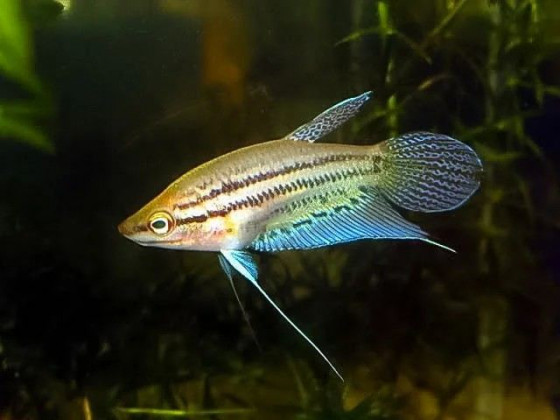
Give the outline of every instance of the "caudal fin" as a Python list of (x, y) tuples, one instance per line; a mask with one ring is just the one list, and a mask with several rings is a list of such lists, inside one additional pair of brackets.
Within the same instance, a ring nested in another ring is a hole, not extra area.
[(455, 209), (465, 203), (478, 188), (480, 184), (480, 174), (482, 170), (482, 164), (476, 153), (467, 145), (453, 138), (444, 135), (425, 132), (415, 132), (402, 135), (388, 140), (381, 145), (385, 157), (384, 175), (380, 181), (381, 190), (386, 197), (396, 205), (409, 210), (427, 212), (435, 212)]

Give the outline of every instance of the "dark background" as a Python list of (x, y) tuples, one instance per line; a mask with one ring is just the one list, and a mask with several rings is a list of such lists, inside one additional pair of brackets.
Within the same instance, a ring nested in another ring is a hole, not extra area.
[[(214, 418), (229, 418), (228, 409), (247, 410), (233, 418), (478, 418), (553, 418), (558, 401), (559, 345), (558, 140), (560, 108), (560, 8), (552, 1), (418, 1), (390, 1), (124, 0), (51, 2), (32, 0), (21, 3), (22, 23), (31, 35), (35, 74), (42, 87), (35, 89), (6, 71), (0, 83), (0, 108), (24, 102), (28, 111), (17, 121), (44, 134), (44, 143), (32, 143), (24, 133), (7, 131), (9, 112), (0, 121), (0, 182), (3, 198), (0, 202), (0, 418), (159, 418), (164, 415), (147, 409), (203, 414), (203, 410), (218, 410)], [(458, 251), (457, 256), (426, 244), (395, 241), (366, 241), (322, 250), (259, 256), (263, 287), (339, 366), (347, 381), (340, 384), (321, 360), (251, 288), (237, 284), (261, 347), (255, 344), (214, 254), (142, 248), (119, 236), (115, 226), (188, 169), (226, 151), (284, 135), (339, 100), (373, 89), (373, 100), (358, 118), (325, 140), (367, 145), (413, 129), (446, 132), (474, 146), (486, 166), (481, 190), (465, 207), (451, 213), (406, 216)]]

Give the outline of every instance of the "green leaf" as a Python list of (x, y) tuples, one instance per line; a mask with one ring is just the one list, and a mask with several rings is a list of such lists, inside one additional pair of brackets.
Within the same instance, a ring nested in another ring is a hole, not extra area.
[(345, 43), (352, 42), (358, 40), (367, 35), (374, 34), (380, 34), (381, 32), (379, 28), (367, 28), (365, 29), (357, 30), (340, 40), (335, 43), (335, 47)]
[(443, 18), (440, 22), (426, 37), (422, 43), (422, 47), (426, 46), (435, 39), (442, 33), (446, 31), (449, 26), (453, 21), (457, 15), (466, 4), (467, 0), (461, 0), (455, 4), (455, 7), (450, 10)]
[(430, 64), (432, 62), (431, 58), (425, 49), (421, 45), (417, 43), (400, 31), (391, 28), (374, 27), (370, 28), (362, 29), (354, 32), (335, 43), (335, 47), (342, 44), (359, 40), (365, 36), (375, 34), (390, 38), (392, 36), (401, 41), (420, 57)]
[(23, 99), (0, 102), (0, 138), (9, 139), (22, 142), (44, 151), (53, 152), (53, 146), (46, 135), (39, 127), (37, 119), (50, 115), (51, 111), (50, 103), (39, 79), (34, 72), (31, 38), (31, 31), (23, 13), (21, 0), (0, 0), (0, 76), (19, 84), (33, 96), (31, 99)]
[(28, 122), (12, 118), (0, 118), (0, 138), (15, 139), (21, 142), (25, 143), (47, 152), (51, 153), (55, 150), (49, 139), (40, 128), (36, 127)]
[(3, 47), (9, 47), (9, 51), (12, 59), (17, 60), (19, 65), (29, 66), (31, 62), (30, 46), (29, 29), (22, 15), (21, 2), (17, 0), (0, 0), (0, 31)]
[(35, 75), (33, 69), (33, 62), (30, 29), (24, 17), (20, 0), (0, 0), (0, 70), (4, 76), (22, 84), (31, 91), (37, 93), (42, 91), (40, 82)]
[(432, 64), (432, 60), (431, 58), (423, 46), (415, 42), (410, 38), (405, 35), (397, 29), (394, 33), (395, 37), (400, 39), (414, 52), (419, 56), (425, 60), (428, 64)]
[(51, 116), (52, 112), (52, 108), (49, 104), (30, 100), (19, 100), (21, 101), (0, 102), (0, 122), (3, 116), (8, 116), (21, 119), (43, 118)]
[(490, 147), (482, 143), (477, 142), (475, 145), (477, 151), (481, 156), (482, 160), (489, 163), (509, 163), (521, 157), (523, 155), (518, 152), (497, 150)]
[(418, 86), (417, 89), (419, 91), (423, 91), (431, 88), (432, 86), (441, 81), (446, 80), (452, 79), (452, 76), (448, 74), (437, 74), (423, 80)]
[(231, 409), (185, 410), (158, 409), (142, 408), (130, 408), (120, 407), (115, 409), (116, 411), (132, 415), (148, 415), (166, 417), (180, 417), (184, 418), (190, 416), (200, 416), (223, 415), (234, 415), (254, 413), (255, 409), (247, 409), (243, 408), (237, 409)]

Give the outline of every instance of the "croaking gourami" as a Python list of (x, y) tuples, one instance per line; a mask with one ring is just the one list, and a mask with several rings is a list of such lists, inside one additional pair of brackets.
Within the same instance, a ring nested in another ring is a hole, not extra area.
[(434, 241), (418, 226), (405, 220), (394, 207), (423, 212), (435, 212), (455, 209), (465, 203), (478, 188), (482, 165), (476, 153), (467, 145), (446, 135), (418, 132), (405, 134), (371, 146), (319, 143), (314, 142), (354, 116), (372, 93), (367, 92), (337, 104), (283, 138), (239, 149), (216, 158), (191, 170), (172, 183), (159, 195), (119, 225), (119, 232), (140, 245), (177, 249), (219, 252), (220, 262), (230, 280), (235, 271), (250, 281), (279, 312), (315, 349), (327, 362), (338, 376), (342, 377), (323, 353), (275, 304), (257, 281), (257, 268), (250, 250), (269, 252), (315, 248), (364, 239), (400, 239), (419, 240), (450, 249)]

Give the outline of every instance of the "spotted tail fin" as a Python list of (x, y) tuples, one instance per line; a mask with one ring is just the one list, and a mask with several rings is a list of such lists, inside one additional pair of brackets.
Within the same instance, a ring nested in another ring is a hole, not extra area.
[(446, 135), (423, 132), (414, 132), (390, 139), (380, 145), (385, 157), (385, 174), (380, 181), (380, 190), (391, 202), (405, 209), (424, 212), (435, 212), (455, 209), (465, 203), (479, 187), (482, 164), (476, 153), (467, 145)]

